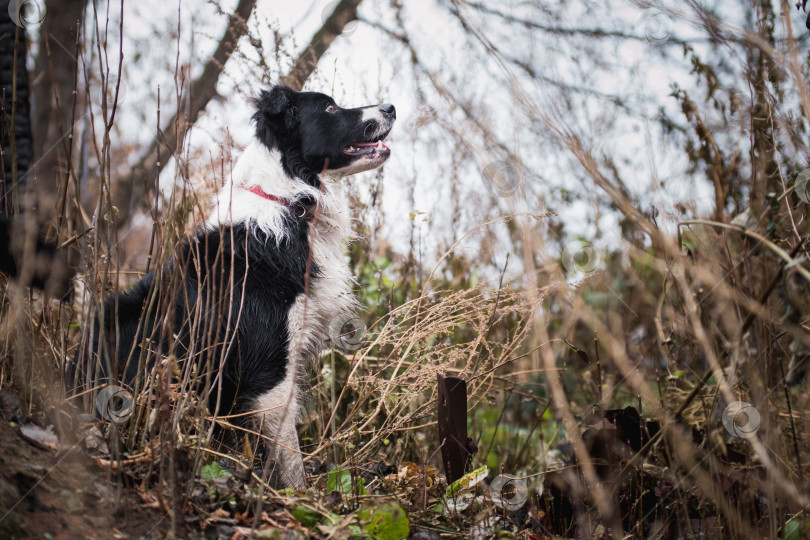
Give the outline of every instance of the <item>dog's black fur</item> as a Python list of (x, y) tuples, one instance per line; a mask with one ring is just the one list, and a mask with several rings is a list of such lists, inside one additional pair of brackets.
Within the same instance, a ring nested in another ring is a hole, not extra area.
[[(196, 362), (180, 364), (205, 381), (210, 411), (222, 414), (252, 410), (256, 398), (270, 391), (285, 378), (290, 360), (289, 311), (308, 285), (318, 282), (323, 270), (310, 252), (313, 207), (324, 192), (322, 172), (350, 173), (378, 166), (388, 157), (389, 149), (378, 142), (388, 134), (395, 118), (394, 106), (387, 104), (355, 109), (340, 109), (331, 97), (313, 92), (296, 92), (284, 86), (261, 92), (255, 103), (257, 109), (253, 117), (257, 139), (280, 160), (287, 184), (301, 182), (301, 194), (288, 199), (309, 209), (303, 216), (282, 208), (282, 238), (274, 237), (279, 226), (263, 227), (252, 220), (211, 224), (179, 248), (169, 264), (157, 273), (150, 273), (129, 292), (108, 299), (92, 326), (91, 337), (76, 355), (66, 375), (68, 389), (88, 389), (105, 382), (124, 382), (131, 386), (162, 357), (172, 354), (179, 358), (193, 357)], [(248, 198), (250, 204), (263, 204), (262, 211), (277, 203)]]
[[(200, 378), (208, 383), (213, 379), (227, 340), (233, 342), (222, 370), (222, 383), (208, 397), (209, 409), (223, 414), (243, 412), (250, 409), (251, 400), (276, 385), (285, 375), (288, 336), (285, 306), (289, 306), (304, 290), (309, 247), (306, 223), (291, 217), (288, 225), (291, 233), (280, 249), (263, 231), (254, 231), (244, 223), (209, 231), (200, 231), (192, 241), (183, 245), (178, 256), (163, 270), (160, 284), (156, 284), (156, 273), (147, 274), (130, 292), (110, 298), (104, 303), (103, 314), (94, 320), (91, 354), (77, 354), (67, 373), (68, 387), (87, 387), (104, 382), (134, 384), (139, 375), (140, 343), (147, 339), (160, 345), (145, 358), (147, 369), (153, 366), (156, 352), (163, 356), (187, 357), (189, 353), (194, 353), (208, 376)], [(191, 337), (195, 307), (202, 308), (194, 331), (210, 334)], [(155, 321), (166, 315), (170, 317), (171, 325), (156, 328)], [(100, 318), (104, 321), (104, 349), (99, 350)], [(147, 301), (153, 288), (156, 295), (153, 310), (147, 310)], [(309, 279), (318, 279), (318, 267), (311, 267)]]

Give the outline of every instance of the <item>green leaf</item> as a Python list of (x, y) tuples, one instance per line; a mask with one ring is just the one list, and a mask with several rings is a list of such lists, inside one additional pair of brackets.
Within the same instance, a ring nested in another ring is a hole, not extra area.
[(489, 473), (489, 468), (485, 465), (461, 477), (447, 487), (443, 501), (430, 508), (436, 512), (443, 512), (445, 506), (452, 507), (460, 506), (465, 507), (474, 498), (473, 494), (467, 493), (475, 486), (485, 479)]
[(782, 536), (780, 537), (784, 540), (798, 540), (810, 537), (810, 517), (802, 520), (797, 519), (793, 519), (784, 524), (781, 529)]
[(200, 475), (203, 480), (208, 481), (225, 476), (232, 476), (230, 472), (224, 470), (216, 461), (210, 464), (203, 466), (200, 471)]
[[(342, 494), (351, 494), (354, 492), (352, 483), (353, 479), (350, 471), (336, 467), (328, 473), (326, 491), (326, 493), (337, 491)], [(356, 477), (357, 489), (358, 495), (369, 495), (365, 487), (365, 478)]]
[(489, 468), (485, 465), (471, 472), (466, 474), (461, 478), (457, 480), (447, 487), (445, 497), (449, 499), (458, 493), (464, 490), (467, 490), (477, 485), (487, 477), (489, 473)]
[(358, 516), (363, 524), (363, 531), (371, 538), (377, 540), (400, 540), (409, 536), (410, 530), (408, 517), (405, 511), (398, 505), (394, 503), (384, 503), (380, 505), (372, 507), (365, 507), (359, 511)]
[(333, 525), (339, 522), (339, 517), (331, 512), (326, 514), (322, 513), (303, 505), (299, 505), (292, 510), (291, 514), (303, 525), (308, 528), (312, 528), (326, 519)]
[(378, 256), (373, 261), (376, 266), (382, 269), (384, 269), (388, 266), (389, 266), (392, 261), (388, 257), (382, 256)]
[(447, 487), (443, 501), (432, 506), (431, 509), (436, 512), (443, 512), (445, 507), (462, 509), (468, 505), (470, 501), (474, 498), (474, 494), (470, 493), (471, 489), (485, 479), (489, 473), (489, 468), (485, 465), (465, 475)]
[(782, 529), (782, 536), (783, 540), (800, 540), (800, 526), (799, 522), (795, 520), (791, 520), (784, 525)]

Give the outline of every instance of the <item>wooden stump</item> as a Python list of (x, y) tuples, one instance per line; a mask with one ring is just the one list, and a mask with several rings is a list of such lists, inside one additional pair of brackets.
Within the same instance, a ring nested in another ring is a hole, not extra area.
[(443, 464), (448, 483), (452, 483), (462, 477), (470, 468), (474, 444), (467, 438), (467, 385), (465, 380), (459, 377), (445, 375), (437, 372), (438, 404), (437, 419)]

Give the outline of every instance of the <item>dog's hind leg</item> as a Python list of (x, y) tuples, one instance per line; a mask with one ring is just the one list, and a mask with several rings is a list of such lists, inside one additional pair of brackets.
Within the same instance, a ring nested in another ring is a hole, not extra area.
[(257, 409), (261, 411), (260, 415), (263, 432), (268, 440), (268, 458), (275, 462), (276, 469), (283, 485), (296, 489), (303, 489), (307, 486), (302, 456), (300, 451), (296, 427), (296, 421), (298, 413), (298, 404), (296, 388), (293, 383), (293, 377), (288, 375), (280, 384), (262, 395), (257, 400)]

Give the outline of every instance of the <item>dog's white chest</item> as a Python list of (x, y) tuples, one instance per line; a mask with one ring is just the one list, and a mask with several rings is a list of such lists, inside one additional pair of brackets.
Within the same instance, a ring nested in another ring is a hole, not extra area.
[(290, 340), (289, 347), (290, 359), (296, 363), (299, 371), (303, 362), (319, 353), (330, 333), (330, 328), (340, 328), (354, 316), (358, 304), (351, 287), (353, 281), (346, 258), (346, 242), (350, 225), (348, 202), (339, 190), (324, 193), (322, 200), (323, 207), (309, 235), (309, 246), (312, 258), (311, 268), (318, 271), (307, 279), (308, 295), (300, 295), (290, 311), (288, 325)]
[(288, 212), (282, 205), (258, 196), (245, 188), (256, 185), (265, 192), (289, 201), (299, 200), (305, 196), (319, 201), (318, 218), (309, 224), (308, 243), (310, 258), (311, 275), (306, 278), (308, 294), (300, 294), (288, 311), (288, 362), (294, 365), (291, 371), (299, 374), (304, 361), (318, 354), (329, 334), (330, 325), (341, 325), (353, 317), (357, 303), (351, 291), (352, 281), (345, 254), (348, 239), (351, 235), (351, 223), (348, 199), (342, 187), (345, 178), (322, 175), (322, 190), (317, 189), (287, 175), (281, 166), (280, 152), (271, 150), (256, 141), (246, 148), (233, 170), (233, 184), (225, 186), (217, 196), (215, 209), (209, 219), (209, 227), (213, 228), (224, 222), (251, 222), (281, 243), (289, 237)]

